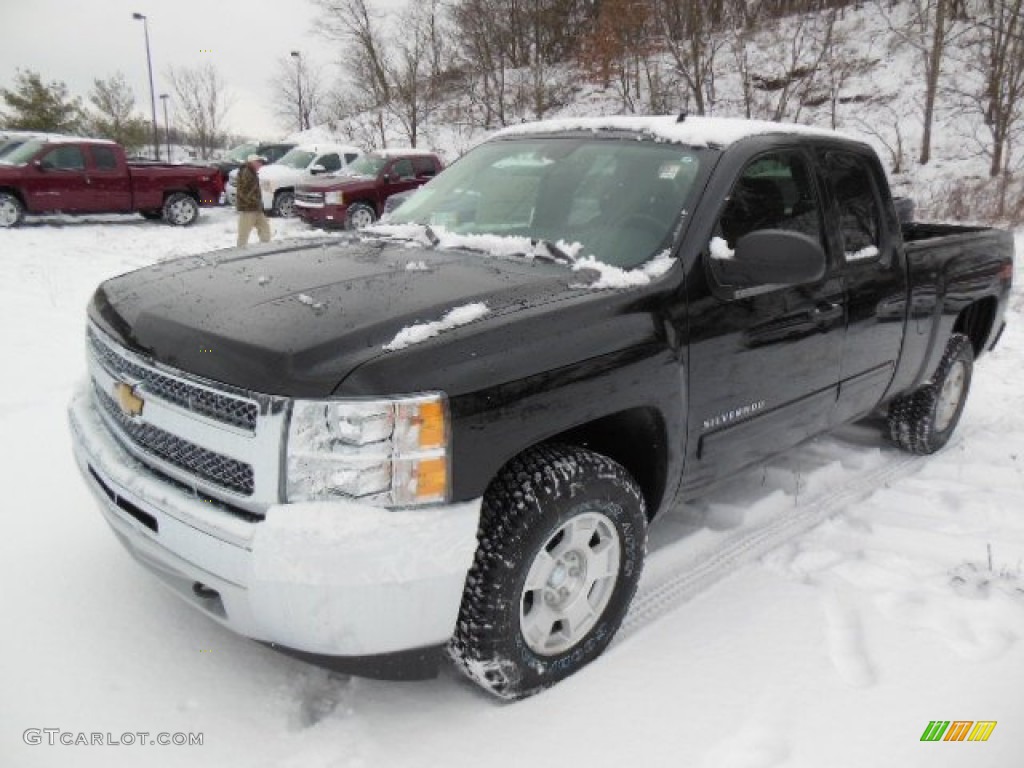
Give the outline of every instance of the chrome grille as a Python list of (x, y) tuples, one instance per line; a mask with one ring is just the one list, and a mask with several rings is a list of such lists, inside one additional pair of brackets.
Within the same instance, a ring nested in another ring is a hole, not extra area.
[(314, 192), (300, 191), (295, 193), (295, 201), (319, 207), (324, 206), (324, 194), (321, 192)]
[(225, 489), (247, 496), (252, 495), (254, 487), (254, 474), (252, 466), (201, 447), (149, 424), (136, 421), (124, 414), (112, 397), (97, 386), (94, 390), (99, 404), (109, 417), (115, 420), (127, 438), (144, 450), (177, 467)]
[(212, 391), (188, 382), (165, 375), (156, 370), (139, 365), (115, 352), (102, 341), (93, 329), (88, 328), (88, 340), (93, 353), (108, 371), (120, 377), (127, 377), (142, 384), (147, 394), (163, 399), (188, 410), (230, 425), (254, 432), (260, 408), (256, 402)]

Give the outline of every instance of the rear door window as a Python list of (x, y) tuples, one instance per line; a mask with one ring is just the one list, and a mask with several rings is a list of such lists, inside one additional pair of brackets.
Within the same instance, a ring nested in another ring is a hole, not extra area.
[(826, 170), (837, 208), (842, 249), (846, 262), (857, 262), (879, 258), (881, 243), (880, 206), (869, 168), (856, 154), (842, 152), (829, 152), (825, 159)]
[(414, 168), (417, 177), (431, 177), (437, 174), (436, 160), (430, 157), (417, 157), (413, 159)]
[(117, 161), (116, 156), (112, 148), (104, 146), (92, 146), (90, 149), (95, 168), (99, 170), (115, 170), (117, 167)]

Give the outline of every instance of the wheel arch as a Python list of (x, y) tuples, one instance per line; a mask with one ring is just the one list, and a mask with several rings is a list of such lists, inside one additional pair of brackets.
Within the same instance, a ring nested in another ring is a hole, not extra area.
[(998, 307), (996, 298), (990, 296), (979, 299), (960, 311), (953, 326), (953, 333), (961, 333), (967, 336), (972, 345), (975, 359), (979, 358), (984, 352), (993, 330)]
[(0, 186), (0, 193), (4, 193), (9, 194), (17, 199), (18, 201), (27, 212), (27, 207), (26, 200), (22, 192), (17, 187), (4, 186)]
[(661, 413), (653, 406), (632, 408), (612, 413), (548, 436), (538, 442), (524, 447), (502, 464), (492, 479), (497, 478), (514, 459), (538, 445), (553, 444), (571, 445), (587, 449), (607, 457), (622, 465), (638, 484), (644, 497), (648, 521), (653, 518), (663, 503), (667, 488), (668, 460), (667, 430)]

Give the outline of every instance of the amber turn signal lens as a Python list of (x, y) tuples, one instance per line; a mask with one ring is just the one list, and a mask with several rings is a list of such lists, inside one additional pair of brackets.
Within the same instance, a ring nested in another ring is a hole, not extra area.
[(417, 481), (416, 486), (416, 495), (418, 499), (445, 499), (447, 488), (447, 463), (444, 457), (419, 461), (416, 470)]
[(439, 401), (432, 401), (419, 404), (419, 448), (424, 449), (441, 448), (445, 442), (445, 428), (443, 404)]

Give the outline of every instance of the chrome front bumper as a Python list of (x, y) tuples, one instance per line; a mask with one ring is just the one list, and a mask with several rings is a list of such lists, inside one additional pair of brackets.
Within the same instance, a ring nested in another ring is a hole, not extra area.
[(184, 599), (239, 634), (306, 654), (335, 657), (365, 657), (443, 645), (454, 631), (466, 576), (476, 550), (480, 500), (438, 507), (393, 511), (347, 501), (272, 505), (262, 520), (239, 515), (148, 469), (121, 446), (103, 423), (87, 383), (74, 396), (68, 410), (76, 459), (88, 485), (98, 499), (102, 514), (129, 552)]

